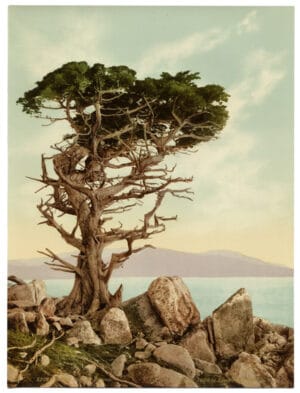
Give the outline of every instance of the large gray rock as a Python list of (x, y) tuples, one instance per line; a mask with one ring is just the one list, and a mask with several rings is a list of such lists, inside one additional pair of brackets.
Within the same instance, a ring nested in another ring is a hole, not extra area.
[(36, 305), (39, 305), (44, 298), (46, 298), (46, 286), (43, 280), (34, 280), (27, 284), (18, 284), (8, 287), (8, 301), (26, 301), (31, 302)]
[(150, 353), (152, 352), (142, 351), (138, 351), (134, 353), (134, 357), (137, 359), (141, 360), (145, 360), (150, 358), (152, 354)]
[(193, 359), (194, 361), (194, 363), (197, 369), (203, 371), (203, 373), (208, 374), (213, 374), (218, 375), (222, 374), (222, 371), (217, 364), (216, 364), (199, 359)]
[(29, 329), (27, 323), (25, 313), (25, 312), (21, 310), (19, 311), (15, 311), (8, 314), (8, 325), (11, 329), (19, 331), (26, 334), (29, 333)]
[(239, 357), (232, 365), (227, 374), (232, 380), (247, 388), (271, 388), (276, 387), (276, 383), (274, 379), (271, 375), (262, 364), (260, 359), (255, 355), (242, 352)]
[(292, 387), (294, 382), (293, 369), (294, 347), (294, 342), (293, 329), (282, 325), (271, 324), (270, 322), (258, 318), (254, 318), (255, 334), (255, 354), (258, 355), (268, 372), (276, 379), (277, 387)]
[(132, 340), (132, 336), (128, 320), (124, 311), (118, 308), (112, 307), (108, 311), (102, 319), (100, 323), (99, 330), (104, 343), (109, 344), (127, 344)]
[(129, 321), (130, 327), (133, 334), (137, 335), (141, 333), (144, 333), (147, 339), (151, 341), (159, 341), (163, 339), (171, 339), (171, 334), (169, 330), (161, 321), (158, 315), (152, 306), (148, 297), (146, 293), (145, 293), (134, 298), (130, 299), (122, 304), (122, 308), (123, 308)]
[(84, 387), (91, 387), (93, 382), (92, 383), (92, 378), (87, 376), (81, 375), (79, 381), (81, 386)]
[(58, 387), (65, 386), (63, 387), (74, 388), (78, 388), (78, 383), (74, 376), (66, 373), (58, 373), (60, 374), (56, 374), (52, 375), (50, 379), (44, 384), (39, 387), (43, 388), (47, 388), (55, 386)]
[(84, 367), (85, 371), (89, 374), (87, 375), (93, 375), (96, 371), (97, 368), (95, 364), (89, 364)]
[(151, 303), (164, 323), (172, 333), (180, 336), (184, 334), (188, 327), (195, 325), (200, 322), (200, 315), (192, 299), (190, 292), (180, 277), (159, 277), (150, 284), (147, 293)]
[(50, 359), (47, 355), (43, 354), (42, 354), (40, 358), (40, 362), (41, 366), (46, 367), (50, 364)]
[(25, 318), (27, 323), (31, 323), (35, 322), (38, 314), (36, 312), (30, 311), (25, 311)]
[(65, 317), (63, 318), (59, 318), (59, 324), (62, 326), (69, 327), (73, 327), (74, 324), (73, 323), (70, 317)]
[(180, 346), (172, 344), (168, 344), (162, 346), (158, 348), (153, 352), (153, 356), (154, 356), (160, 365), (176, 369), (178, 371), (183, 373), (189, 377), (193, 379), (195, 376), (195, 366), (193, 361), (188, 351), (184, 348)]
[(37, 308), (37, 306), (33, 301), (29, 300), (8, 300), (7, 305), (8, 305), (8, 309), (21, 308), (24, 310), (36, 310)]
[(253, 317), (254, 332), (255, 338), (255, 342), (257, 342), (261, 340), (265, 335), (270, 333), (274, 333), (274, 332), (286, 338), (287, 339), (293, 336), (294, 332), (293, 328), (286, 326), (272, 323), (269, 321), (259, 317)]
[(73, 338), (77, 338), (77, 343), (90, 344), (99, 345), (101, 344), (101, 340), (93, 330), (89, 321), (80, 321), (80, 320), (75, 323), (71, 329), (67, 331), (66, 336), (67, 339)]
[(179, 345), (183, 346), (190, 354), (192, 358), (196, 358), (212, 363), (214, 363), (216, 359), (213, 349), (208, 340), (206, 329), (200, 325), (196, 328), (194, 328), (191, 332), (187, 334), (180, 340)]
[(146, 362), (144, 363), (139, 363), (133, 364), (128, 367), (128, 373), (132, 380), (136, 383), (144, 387), (168, 387), (172, 388), (191, 387), (198, 387), (194, 381), (186, 376), (177, 372), (173, 370), (161, 367), (157, 363)]
[(52, 298), (44, 298), (41, 302), (40, 306), (39, 307), (39, 311), (45, 315), (45, 317), (52, 317), (55, 315), (56, 307), (55, 300)]
[(287, 372), (284, 367), (281, 367), (276, 374), (276, 386), (279, 388), (287, 388), (292, 387), (292, 384), (290, 382)]
[(121, 377), (123, 373), (124, 369), (127, 359), (125, 354), (120, 354), (111, 364), (111, 369), (114, 375), (118, 377)]
[(284, 361), (284, 366), (290, 380), (293, 385), (294, 377), (294, 354), (293, 352), (289, 354)]
[(242, 288), (229, 298), (229, 299), (213, 312), (212, 316), (214, 335), (216, 353), (222, 357), (227, 358), (237, 355), (243, 351), (251, 351), (254, 346), (254, 338), (253, 319), (251, 299), (244, 288)]
[(256, 350), (259, 357), (263, 357), (271, 352), (276, 352), (280, 351), (286, 346), (287, 342), (286, 337), (282, 336), (275, 332), (271, 332), (273, 333), (268, 333), (264, 335), (262, 339), (257, 343), (256, 344)]
[(141, 350), (143, 349), (147, 346), (148, 342), (143, 338), (139, 338), (136, 340), (136, 344), (135, 345), (137, 350)]
[(105, 387), (105, 383), (103, 379), (102, 378), (98, 378), (95, 383), (95, 387), (98, 388), (103, 388)]
[(10, 364), (8, 364), (7, 367), (7, 379), (8, 383), (19, 383), (23, 378), (21, 374), (20, 373), (19, 369)]
[(36, 322), (36, 334), (40, 336), (44, 336), (48, 335), (50, 328), (48, 322), (47, 322), (45, 317), (42, 313), (38, 313), (37, 315)]

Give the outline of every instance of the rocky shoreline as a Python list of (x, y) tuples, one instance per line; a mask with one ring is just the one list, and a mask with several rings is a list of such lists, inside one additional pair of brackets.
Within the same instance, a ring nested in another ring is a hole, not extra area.
[(56, 310), (56, 304), (60, 299), (47, 297), (44, 282), (35, 280), (28, 284), (21, 281), (8, 288), (8, 387), (14, 387), (176, 387), (244, 387), (248, 388), (273, 387), (289, 388), (294, 385), (294, 333), (292, 328), (274, 324), (261, 318), (253, 316), (251, 299), (244, 288), (240, 289), (214, 311), (212, 315), (202, 320), (188, 289), (180, 277), (159, 277), (150, 284), (147, 292), (123, 303), (120, 308), (114, 307), (96, 313), (88, 319), (80, 315), (58, 316)]

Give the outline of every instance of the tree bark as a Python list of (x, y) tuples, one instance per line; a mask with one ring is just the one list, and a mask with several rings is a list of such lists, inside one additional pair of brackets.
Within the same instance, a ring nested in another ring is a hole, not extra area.
[(97, 311), (109, 306), (114, 299), (114, 295), (109, 292), (108, 284), (103, 271), (103, 263), (101, 259), (101, 255), (96, 255), (97, 249), (95, 244), (92, 242), (87, 246), (88, 254), (80, 253), (78, 257), (77, 267), (82, 271), (82, 275), (75, 274), (75, 277), (73, 287), (69, 295), (62, 300), (57, 306), (60, 315), (78, 314), (83, 315), (90, 315)]

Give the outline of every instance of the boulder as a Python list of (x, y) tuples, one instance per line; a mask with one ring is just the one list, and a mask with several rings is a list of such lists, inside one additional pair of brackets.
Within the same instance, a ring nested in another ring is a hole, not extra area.
[(143, 349), (147, 346), (148, 342), (143, 338), (138, 338), (136, 341), (135, 345), (137, 350), (141, 350)]
[(152, 305), (157, 312), (161, 319), (171, 332), (171, 333), (182, 336), (189, 326), (190, 327), (200, 322), (200, 315), (193, 301), (188, 289), (180, 277), (159, 277), (151, 283), (148, 289), (147, 294)]
[(188, 351), (192, 358), (196, 358), (213, 363), (215, 362), (216, 358), (212, 347), (209, 343), (206, 329), (201, 325), (199, 325), (186, 335), (179, 341), (179, 345), (183, 347)]
[(120, 377), (122, 376), (127, 359), (125, 354), (120, 354), (111, 364), (111, 368), (112, 372), (115, 376)]
[(61, 318), (60, 317), (59, 322), (61, 326), (69, 327), (73, 327), (74, 324), (73, 323), (70, 317), (64, 317), (66, 318)]
[(289, 356), (288, 355), (284, 361), (284, 365), (285, 369), (286, 370), (290, 380), (293, 382), (294, 378), (294, 353), (291, 353)]
[(134, 356), (136, 359), (143, 360), (149, 359), (151, 356), (151, 352), (142, 351), (138, 351), (136, 352), (135, 352)]
[(92, 385), (92, 378), (87, 376), (82, 375), (79, 380), (81, 386), (84, 387), (91, 387)]
[(171, 339), (171, 334), (168, 328), (164, 326), (162, 322), (156, 312), (153, 308), (148, 297), (146, 293), (144, 293), (123, 303), (122, 306), (125, 312), (129, 322), (131, 330), (134, 335), (138, 335), (144, 333), (146, 338), (151, 341), (159, 341), (163, 339)]
[(21, 311), (15, 311), (8, 314), (8, 325), (11, 329), (19, 331), (26, 334), (29, 333), (29, 329), (26, 321), (25, 312)]
[(255, 342), (257, 342), (261, 340), (266, 334), (274, 333), (274, 332), (286, 338), (287, 339), (292, 336), (293, 336), (294, 332), (293, 328), (286, 326), (278, 324), (274, 324), (262, 318), (258, 317), (253, 317), (253, 324), (254, 328)]
[(290, 383), (289, 378), (287, 372), (284, 367), (282, 367), (277, 371), (276, 376), (276, 386), (279, 388), (288, 388), (293, 386)]
[(152, 353), (156, 348), (156, 346), (154, 344), (150, 343), (148, 343), (146, 347), (143, 349), (147, 352), (148, 352)]
[(40, 306), (39, 307), (39, 311), (45, 315), (45, 317), (53, 317), (55, 313), (56, 309), (56, 307), (55, 300), (52, 298), (44, 298), (41, 302)]
[(78, 383), (76, 379), (71, 375), (67, 373), (58, 373), (60, 374), (55, 374), (44, 384), (39, 387), (46, 388), (47, 388), (55, 386), (62, 386), (60, 385), (70, 388), (76, 388), (78, 387)]
[[(288, 334), (291, 332), (282, 328), (276, 329), (277, 331), (270, 331), (270, 329), (264, 329), (264, 334), (261, 333), (255, 337), (260, 337), (259, 341), (255, 343), (255, 354), (259, 356), (265, 367), (268, 371), (276, 380), (280, 386), (287, 385), (286, 380), (287, 376), (289, 380), (289, 386), (293, 386), (293, 378), (294, 380), (293, 371), (294, 347), (293, 336)], [(284, 335), (278, 334), (279, 330)], [(274, 325), (270, 324), (273, 329)], [(278, 373), (281, 368), (282, 369), (278, 375)]]
[(260, 359), (255, 355), (242, 352), (239, 357), (231, 366), (227, 374), (232, 380), (246, 388), (271, 388), (276, 387), (276, 383), (274, 379), (271, 375), (262, 364)]
[(84, 367), (84, 368), (88, 374), (89, 375), (93, 375), (96, 371), (96, 367), (97, 369), (96, 365), (92, 364), (89, 364)]
[(73, 346), (77, 348), (79, 347), (79, 341), (77, 337), (66, 337), (66, 342), (69, 346)]
[(272, 324), (268, 321), (262, 318), (257, 317), (253, 317), (253, 323), (254, 331), (255, 343), (259, 342), (263, 339), (265, 335), (270, 333), (273, 331)]
[(8, 304), (8, 310), (18, 308), (16, 309), (21, 308), (28, 311), (31, 310), (31, 311), (36, 309), (37, 307), (37, 306), (33, 301), (25, 300), (9, 300), (7, 304)]
[(128, 373), (132, 380), (136, 383), (144, 387), (168, 387), (172, 388), (191, 387), (198, 387), (194, 381), (186, 376), (175, 371), (170, 369), (164, 368), (155, 363), (149, 362), (145, 362), (143, 363), (137, 363), (133, 364), (128, 367)]
[(254, 346), (254, 336), (253, 319), (251, 299), (244, 288), (242, 288), (232, 295), (229, 299), (213, 312), (212, 316), (213, 326), (213, 332), (214, 336), (216, 353), (221, 357), (228, 358), (236, 356), (243, 351), (250, 352)]
[(49, 317), (47, 318), (50, 323), (57, 322), (59, 322), (61, 318), (62, 317), (59, 317), (55, 315), (51, 317)]
[(160, 347), (160, 346), (168, 344), (166, 341), (159, 341), (154, 343), (156, 347)]
[(50, 363), (50, 359), (47, 355), (43, 354), (42, 354), (40, 358), (40, 363), (43, 367), (47, 367)]
[(25, 311), (25, 319), (27, 323), (33, 323), (35, 322), (37, 317), (37, 313), (32, 311)]
[(110, 383), (110, 387), (115, 388), (119, 388), (123, 386), (119, 383), (121, 382), (113, 381)]
[(287, 342), (286, 337), (282, 336), (275, 332), (271, 332), (264, 335), (258, 343), (256, 343), (256, 349), (259, 356), (260, 357), (262, 357), (271, 352), (275, 352), (279, 350), (281, 350), (286, 346)]
[(62, 327), (60, 323), (58, 322), (53, 322), (52, 324), (53, 328), (54, 326), (55, 328), (58, 332), (62, 330)]
[(75, 388), (79, 387), (78, 386), (78, 383), (74, 376), (66, 373), (63, 373), (55, 375), (56, 379), (56, 381), (66, 387)]
[(8, 288), (8, 301), (24, 301), (31, 302), (36, 305), (39, 305), (46, 296), (46, 287), (44, 281), (40, 280), (34, 280), (27, 284), (19, 284), (13, 285)]
[(40, 336), (44, 336), (48, 335), (49, 331), (49, 325), (45, 317), (42, 313), (39, 312), (37, 315), (36, 322), (36, 334)]
[(197, 369), (202, 371), (203, 373), (208, 374), (213, 374), (218, 375), (222, 374), (222, 370), (219, 367), (219, 366), (214, 363), (208, 362), (204, 360), (198, 359), (193, 359), (194, 361), (194, 363)]
[(7, 367), (7, 379), (8, 383), (19, 383), (23, 378), (21, 374), (20, 373), (19, 369), (10, 364), (8, 364)]
[(100, 323), (99, 330), (104, 343), (109, 344), (128, 344), (132, 340), (132, 336), (128, 320), (123, 310), (118, 308), (114, 307), (110, 308), (103, 318)]
[(195, 376), (195, 366), (193, 361), (188, 351), (184, 348), (180, 346), (172, 344), (168, 344), (158, 348), (153, 352), (153, 356), (156, 358), (157, 362), (163, 366), (166, 366), (175, 369), (179, 372), (183, 373), (189, 377), (193, 379)]
[(208, 341), (213, 347), (215, 343), (214, 335), (213, 326), (213, 321), (211, 316), (209, 316), (205, 318), (202, 323), (203, 328), (206, 330), (207, 334)]
[[(91, 326), (90, 322), (86, 320), (82, 321), (80, 321), (80, 320), (75, 323), (71, 329), (66, 332), (66, 339), (75, 338), (77, 339), (77, 343), (90, 344), (99, 345), (101, 344), (101, 340), (94, 331)], [(70, 339), (68, 343), (70, 346)]]
[(95, 383), (95, 387), (99, 388), (103, 388), (105, 387), (105, 383), (103, 379), (102, 378), (98, 378)]

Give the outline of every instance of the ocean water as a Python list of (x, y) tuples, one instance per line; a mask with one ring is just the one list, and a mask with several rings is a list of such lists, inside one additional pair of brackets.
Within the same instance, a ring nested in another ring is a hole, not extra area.
[[(245, 277), (223, 278), (207, 278), (191, 277), (183, 279), (188, 287), (195, 302), (200, 312), (202, 320), (209, 315), (220, 305), (237, 290), (244, 287), (252, 298), (253, 314), (275, 323), (283, 324), (292, 327), (294, 310), (293, 301), (293, 277), (275, 278)], [(122, 278), (111, 278), (110, 287), (111, 292), (115, 291), (122, 282), (123, 284), (123, 301), (138, 295), (146, 291), (149, 285), (153, 281), (153, 277), (126, 277)], [(73, 280), (46, 280), (46, 283), (48, 295), (57, 297), (67, 295), (72, 288)]]

